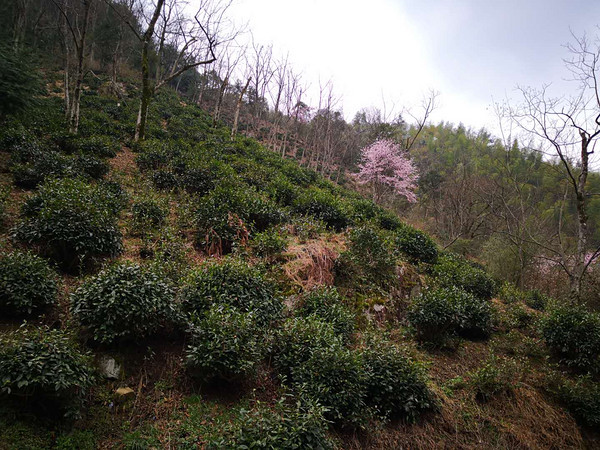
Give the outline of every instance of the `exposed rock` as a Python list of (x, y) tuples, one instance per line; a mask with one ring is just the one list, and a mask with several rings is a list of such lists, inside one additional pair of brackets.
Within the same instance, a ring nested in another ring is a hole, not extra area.
[(122, 403), (134, 397), (135, 393), (134, 390), (128, 387), (122, 387), (115, 390), (115, 400), (120, 403)]
[(121, 372), (121, 365), (117, 363), (115, 359), (109, 356), (104, 355), (99, 358), (99, 367), (101, 372), (106, 378), (114, 380), (119, 379)]

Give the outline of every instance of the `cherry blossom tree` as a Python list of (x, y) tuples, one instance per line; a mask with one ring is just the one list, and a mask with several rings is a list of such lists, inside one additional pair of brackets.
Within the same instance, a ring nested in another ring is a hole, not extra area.
[(417, 169), (400, 145), (389, 139), (381, 139), (361, 150), (361, 161), (357, 178), (360, 184), (371, 184), (373, 189), (373, 200), (378, 203), (384, 195), (390, 193), (405, 197), (409, 202), (413, 203), (417, 201), (415, 192), (418, 175)]

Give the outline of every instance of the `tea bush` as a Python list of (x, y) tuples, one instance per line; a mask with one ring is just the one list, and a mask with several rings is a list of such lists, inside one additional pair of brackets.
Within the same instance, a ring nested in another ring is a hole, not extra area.
[(173, 190), (178, 187), (179, 183), (177, 176), (171, 172), (167, 170), (156, 170), (152, 176), (152, 180), (157, 189), (164, 190)]
[(228, 305), (215, 305), (209, 309), (199, 322), (193, 325), (191, 329), (191, 343), (186, 347), (185, 358), (187, 367), (195, 374), (205, 379), (218, 378), (228, 380), (252, 375), (264, 354), (264, 345), (260, 331), (257, 326), (252, 312), (244, 313)]
[(509, 282), (504, 282), (500, 287), (498, 294), (499, 299), (508, 304), (512, 304), (517, 302), (523, 299), (524, 297), (523, 293), (513, 284)]
[(345, 340), (349, 340), (354, 331), (356, 318), (353, 312), (348, 308), (343, 305), (342, 298), (335, 287), (320, 287), (307, 292), (301, 299), (298, 312), (301, 316), (306, 317), (313, 315), (322, 320), (332, 325), (336, 335), (340, 336)]
[(74, 173), (76, 173), (87, 177), (96, 180), (103, 178), (109, 172), (110, 168), (109, 164), (105, 161), (97, 157), (89, 155), (80, 155), (75, 159), (74, 166)]
[(297, 402), (283, 398), (276, 403), (275, 408), (259, 403), (250, 410), (242, 409), (241, 418), (228, 427), (222, 435), (207, 443), (207, 449), (257, 449), (261, 448), (268, 449), (295, 450), (301, 449), (334, 450), (334, 445), (327, 433), (327, 421), (324, 416), (325, 409), (316, 402), (309, 399), (303, 399)]
[(121, 234), (118, 228), (113, 204), (110, 199), (99, 186), (91, 186), (80, 180), (64, 179), (62, 180), (50, 180), (40, 187), (39, 192), (27, 201), (23, 208), (25, 218), (16, 225), (12, 235), (19, 241), (40, 246), (59, 262), (64, 270), (70, 271), (75, 269), (77, 264), (82, 263), (90, 256), (114, 256), (122, 250)]
[(72, 160), (55, 152), (44, 152), (34, 157), (31, 162), (15, 164), (11, 166), (11, 171), (13, 175), (15, 185), (27, 189), (31, 189), (35, 188), (49, 178), (59, 178), (72, 175), (75, 173)]
[(253, 250), (254, 254), (260, 257), (272, 257), (285, 251), (287, 247), (287, 240), (278, 229), (273, 228), (262, 232), (256, 233), (251, 237), (250, 244)]
[(360, 353), (349, 350), (340, 345), (315, 347), (310, 356), (305, 363), (292, 368), (290, 378), (292, 385), (327, 408), (325, 414), (326, 418), (340, 425), (353, 427), (365, 425), (371, 414), (365, 402), (366, 394), (366, 374)]
[(525, 303), (533, 309), (540, 311), (544, 311), (550, 300), (550, 298), (538, 290), (532, 290), (527, 292), (525, 296)]
[(582, 376), (574, 380), (564, 379), (555, 392), (560, 400), (575, 417), (580, 422), (588, 427), (597, 429), (600, 425), (600, 383), (594, 381), (588, 376)]
[(366, 395), (367, 403), (381, 419), (403, 418), (411, 420), (415, 420), (422, 412), (434, 408), (436, 404), (433, 393), (428, 388), (424, 371), (421, 366), (405, 355), (401, 348), (397, 345), (378, 337), (373, 337), (367, 341), (367, 347), (362, 350), (362, 357), (366, 372)]
[(93, 136), (79, 139), (74, 142), (74, 149), (79, 152), (86, 155), (92, 155), (96, 157), (102, 158), (106, 157), (110, 158), (115, 157), (120, 148), (119, 143), (113, 138), (109, 136), (95, 135)]
[(13, 332), (0, 334), (0, 388), (1, 392), (10, 396), (21, 396), (33, 397), (38, 400), (55, 399), (62, 401), (69, 401), (82, 398), (93, 383), (93, 371), (90, 365), (90, 358), (78, 349), (76, 345), (63, 331), (46, 328), (22, 328)]
[(337, 278), (361, 286), (383, 286), (387, 288), (396, 281), (395, 271), (396, 267), (396, 259), (391, 250), (387, 237), (370, 227), (359, 227), (351, 231), (349, 237), (348, 250), (342, 252), (336, 262), (335, 273)]
[(491, 299), (496, 292), (496, 282), (482, 269), (456, 255), (446, 253), (440, 257), (432, 269), (432, 274), (440, 284), (447, 287), (456, 286), (461, 288), (483, 299)]
[(599, 359), (600, 355), (600, 315), (590, 312), (583, 306), (557, 306), (541, 319), (541, 332), (549, 349), (564, 363), (581, 370), (598, 371), (600, 367)]
[(329, 227), (337, 231), (341, 230), (349, 225), (349, 219), (347, 213), (344, 209), (341, 201), (330, 193), (316, 188), (312, 188), (302, 192), (294, 202), (293, 207), (294, 212), (303, 215), (309, 215), (321, 220)]
[(405, 225), (397, 215), (391, 212), (386, 210), (382, 210), (377, 215), (374, 220), (377, 226), (385, 230), (391, 231), (395, 231), (401, 228)]
[(129, 196), (119, 182), (112, 180), (100, 180), (97, 184), (98, 191), (102, 193), (103, 199), (107, 206), (108, 210), (112, 212), (112, 214), (116, 215), (127, 206)]
[(144, 199), (133, 203), (132, 208), (133, 225), (135, 229), (140, 230), (154, 229), (162, 226), (166, 218), (167, 213), (155, 199)]
[(180, 294), (182, 307), (188, 313), (202, 313), (206, 311), (213, 305), (229, 305), (237, 308), (243, 312), (253, 312), (258, 323), (263, 325), (280, 317), (283, 305), (281, 301), (277, 296), (273, 284), (267, 280), (262, 272), (243, 261), (231, 258), (222, 261), (208, 262), (190, 273), (186, 278)]
[(411, 262), (422, 262), (430, 264), (435, 263), (438, 257), (438, 252), (436, 243), (426, 234), (408, 225), (399, 226), (394, 233), (394, 244), (397, 251), (408, 257)]
[(416, 330), (419, 339), (435, 343), (441, 343), (450, 335), (455, 332), (467, 337), (485, 337), (490, 334), (492, 325), (492, 308), (490, 304), (459, 288), (445, 288), (429, 289), (424, 292), (413, 301), (408, 312), (408, 320)]
[(0, 256), (0, 311), (9, 316), (22, 316), (37, 312), (45, 307), (56, 303), (58, 294), (57, 279), (56, 275), (45, 260), (30, 253), (14, 252)]
[(199, 201), (195, 213), (195, 219), (198, 230), (197, 235), (197, 240), (200, 245), (206, 248), (210, 243), (207, 237), (214, 234), (224, 248), (229, 251), (233, 245), (250, 230), (263, 231), (283, 221), (285, 217), (284, 213), (273, 203), (256, 192), (242, 186), (228, 185), (218, 187), (210, 194)]
[(285, 206), (291, 206), (298, 196), (298, 188), (290, 181), (286, 177), (279, 175), (272, 180), (266, 187), (266, 191), (270, 198), (277, 202), (279, 204)]
[(174, 304), (174, 292), (169, 283), (153, 270), (130, 263), (118, 263), (104, 270), (97, 275), (86, 280), (71, 296), (71, 310), (73, 315), (92, 335), (96, 342), (108, 344), (128, 340), (141, 340), (155, 333), (176, 319), (176, 312)]
[(306, 363), (310, 358), (315, 349), (333, 346), (339, 346), (341, 342), (340, 338), (336, 335), (332, 325), (321, 320), (314, 316), (310, 316), (306, 318), (291, 318), (285, 321), (277, 331), (274, 341), (273, 358), (274, 365), (280, 374), (288, 378), (292, 375), (292, 371)]

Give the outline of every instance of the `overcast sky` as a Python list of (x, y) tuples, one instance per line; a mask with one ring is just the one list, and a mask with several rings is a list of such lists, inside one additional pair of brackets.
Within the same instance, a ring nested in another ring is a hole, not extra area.
[(600, 0), (283, 0), (235, 0), (232, 10), (235, 21), (247, 23), (258, 44), (273, 44), (275, 54), (289, 53), (292, 62), (314, 89), (318, 89), (319, 80), (333, 80), (335, 92), (342, 97), (344, 116), (350, 121), (358, 109), (371, 106), (382, 107), (382, 95), (389, 110), (394, 102), (398, 109), (403, 106), (418, 105), (420, 99), (430, 88), (440, 92), (440, 106), (432, 117), (433, 122), (446, 121), (464, 124), (475, 129), (485, 127), (494, 130), (495, 122), (491, 109), (492, 99), (498, 100), (513, 95), (515, 85), (538, 86), (552, 81), (557, 93), (566, 88), (561, 81), (567, 77), (562, 60), (567, 54), (564, 44), (572, 40), (569, 32), (594, 34), (600, 21)]

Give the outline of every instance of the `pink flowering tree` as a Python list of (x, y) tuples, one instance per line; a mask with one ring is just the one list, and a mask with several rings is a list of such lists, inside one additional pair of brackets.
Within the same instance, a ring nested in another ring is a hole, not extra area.
[(378, 203), (388, 193), (405, 197), (411, 203), (418, 201), (415, 193), (418, 176), (417, 169), (409, 158), (406, 151), (403, 151), (400, 145), (389, 139), (381, 139), (361, 150), (361, 161), (357, 178), (360, 184), (371, 184), (373, 191), (373, 200)]

